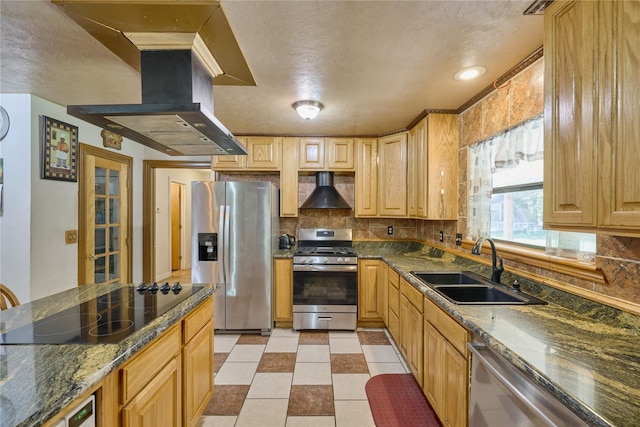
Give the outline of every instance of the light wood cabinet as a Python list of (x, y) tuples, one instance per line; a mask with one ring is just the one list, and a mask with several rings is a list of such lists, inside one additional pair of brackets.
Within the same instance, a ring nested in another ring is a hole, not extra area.
[(282, 139), (275, 137), (240, 137), (237, 139), (246, 146), (248, 153), (246, 156), (212, 156), (212, 169), (215, 171), (241, 171), (245, 170), (262, 171), (279, 171), (281, 163), (281, 145)]
[(340, 171), (353, 171), (355, 163), (354, 159), (355, 143), (354, 139), (344, 138), (325, 138), (325, 149), (327, 161), (327, 166), (329, 170)]
[(385, 262), (380, 260), (367, 259), (358, 261), (358, 326), (381, 327), (384, 323), (383, 319), (384, 305), (384, 293), (383, 289), (386, 285), (384, 271)]
[(469, 357), (467, 346), (469, 339), (469, 332), (461, 325), (425, 296), (423, 300), (424, 306), (424, 372), (423, 391), (444, 426), (457, 427), (466, 427), (468, 423)]
[(246, 137), (248, 151), (246, 168), (253, 170), (279, 170), (280, 166), (281, 138), (265, 137)]
[(183, 339), (185, 343), (182, 350), (183, 376), (183, 426), (194, 426), (198, 424), (200, 417), (213, 395), (214, 389), (213, 377), (214, 367), (214, 351), (213, 300), (209, 299), (183, 320)]
[[(217, 156), (213, 155), (215, 156), (211, 156), (211, 160), (212, 170), (217, 171), (232, 171), (243, 170), (246, 166), (246, 155), (225, 155)], [(247, 148), (247, 143), (246, 138), (242, 137), (237, 137), (238, 141), (242, 143)]]
[(400, 311), (399, 315), (400, 325), (400, 349), (406, 360), (408, 365), (418, 384), (422, 386), (423, 380), (423, 317), (422, 294), (404, 279), (400, 276)]
[(387, 327), (396, 344), (400, 345), (400, 322), (399, 318), (400, 312), (400, 282), (399, 275), (392, 267), (388, 267), (387, 272), (388, 307), (388, 318)]
[[(418, 178), (418, 170), (420, 162), (417, 151), (419, 146), (418, 141), (418, 134), (421, 134), (421, 138), (424, 139), (424, 120), (422, 120), (408, 132), (407, 137), (407, 207), (407, 215), (410, 217), (418, 217), (418, 193), (421, 182)], [(421, 187), (424, 188), (424, 183)]]
[(545, 228), (633, 236), (640, 236), (640, 180), (637, 173), (637, 165), (640, 160), (640, 132), (637, 125), (637, 94), (640, 90), (637, 70), (640, 66), (640, 30), (637, 23), (640, 18), (640, 3), (636, 1), (620, 2), (598, 1), (555, 1), (545, 12), (545, 135), (544, 216)]
[(354, 171), (354, 157), (355, 143), (353, 139), (345, 138), (299, 138), (299, 170), (330, 171)]
[(274, 322), (288, 324), (292, 324), (293, 288), (293, 280), (292, 259), (288, 258), (274, 259)]
[[(419, 175), (420, 185), (418, 195), (418, 218), (452, 220), (457, 219), (458, 207), (458, 155), (459, 133), (459, 119), (457, 114), (429, 114), (426, 118), (426, 148), (426, 171), (422, 168)], [(424, 155), (419, 150), (418, 154), (424, 159)]]
[(407, 213), (406, 188), (407, 184), (407, 132), (403, 133), (392, 135), (379, 139), (378, 144), (378, 216), (383, 217), (404, 217)]
[(408, 134), (407, 196), (407, 212), (410, 217), (426, 219), (457, 219), (457, 213), (458, 193), (457, 189), (458, 173), (458, 138), (459, 130), (458, 116), (453, 114), (439, 114), (430, 114), (420, 121)]
[(172, 360), (180, 354), (181, 342), (181, 333), (180, 324), (174, 326), (154, 341), (121, 368), (121, 375), (120, 373), (122, 391), (121, 394), (123, 404), (132, 400), (142, 389), (146, 387), (150, 379), (157, 375), (160, 370)]
[(173, 359), (151, 378), (149, 382), (122, 410), (122, 421), (124, 427), (154, 427), (162, 425), (181, 425), (181, 376), (180, 357), (178, 356)]
[(325, 167), (324, 138), (299, 138), (299, 169), (304, 170), (323, 170)]
[(98, 424), (103, 426), (120, 425), (127, 427), (171, 425), (172, 426), (196, 426), (200, 421), (200, 417), (213, 394), (214, 363), (213, 334), (213, 296), (204, 301), (179, 322), (173, 325), (136, 354), (118, 369), (106, 376), (103, 380), (50, 420), (44, 426), (56, 426), (69, 411), (90, 394), (96, 393), (96, 412)]
[(355, 183), (355, 217), (375, 217), (378, 213), (378, 195), (377, 191), (378, 173), (378, 144), (376, 139), (360, 139), (356, 141), (356, 160)]
[(195, 426), (213, 394), (213, 376), (214, 372), (213, 359), (213, 298), (209, 298), (202, 303), (180, 322), (169, 329), (123, 366), (120, 370), (121, 403), (123, 407), (121, 414), (124, 426), (154, 426), (167, 424), (174, 425)]
[(280, 217), (297, 217), (299, 211), (298, 188), (298, 144), (295, 138), (283, 138), (282, 143), (282, 163), (280, 175)]

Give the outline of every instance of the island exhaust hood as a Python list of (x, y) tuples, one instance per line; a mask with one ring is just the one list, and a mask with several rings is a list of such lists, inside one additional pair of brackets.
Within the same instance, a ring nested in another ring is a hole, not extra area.
[(334, 208), (338, 209), (351, 208), (349, 205), (333, 185), (334, 172), (317, 172), (316, 177), (316, 187), (300, 208), (303, 209), (323, 209)]
[(142, 104), (72, 105), (67, 107), (68, 114), (167, 154), (175, 156), (186, 155), (247, 155), (247, 149), (213, 116), (213, 78), (191, 50), (187, 49), (177, 50), (142, 50), (141, 56)]

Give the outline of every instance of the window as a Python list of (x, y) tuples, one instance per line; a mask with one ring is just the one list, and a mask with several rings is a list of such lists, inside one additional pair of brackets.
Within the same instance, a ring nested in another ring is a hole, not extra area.
[(531, 162), (521, 161), (515, 168), (497, 169), (493, 175), (492, 184), (490, 221), (490, 231), (489, 235), (493, 238), (529, 245), (544, 247), (546, 243), (546, 232), (543, 228), (543, 193), (542, 188), (543, 160), (536, 160)]
[(542, 117), (538, 117), (515, 126), (495, 136), (470, 147), (469, 162), (469, 192), (467, 238), (474, 240), (483, 235), (488, 235), (494, 239), (545, 249), (547, 254), (591, 262), (594, 258), (596, 243), (594, 234), (549, 231), (543, 229), (543, 144)]

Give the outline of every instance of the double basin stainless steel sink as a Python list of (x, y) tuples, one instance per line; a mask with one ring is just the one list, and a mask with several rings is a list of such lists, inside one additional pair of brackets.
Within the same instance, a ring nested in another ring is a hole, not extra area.
[(449, 301), (455, 304), (466, 305), (531, 305), (536, 304), (540, 305), (547, 304), (547, 302), (522, 292), (492, 282), (475, 273), (467, 271), (457, 272), (423, 272), (411, 271), (412, 275), (420, 280)]

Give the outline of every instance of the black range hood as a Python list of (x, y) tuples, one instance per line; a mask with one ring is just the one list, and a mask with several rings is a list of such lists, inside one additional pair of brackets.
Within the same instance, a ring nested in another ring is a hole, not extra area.
[(175, 156), (184, 155), (247, 155), (247, 149), (213, 116), (213, 79), (191, 50), (141, 50), (142, 104), (72, 105), (67, 107), (68, 114), (167, 154)]
[(344, 209), (344, 208), (351, 209), (349, 205), (333, 185), (334, 172), (317, 172), (316, 177), (316, 187), (300, 208), (303, 209), (326, 209), (331, 208)]

